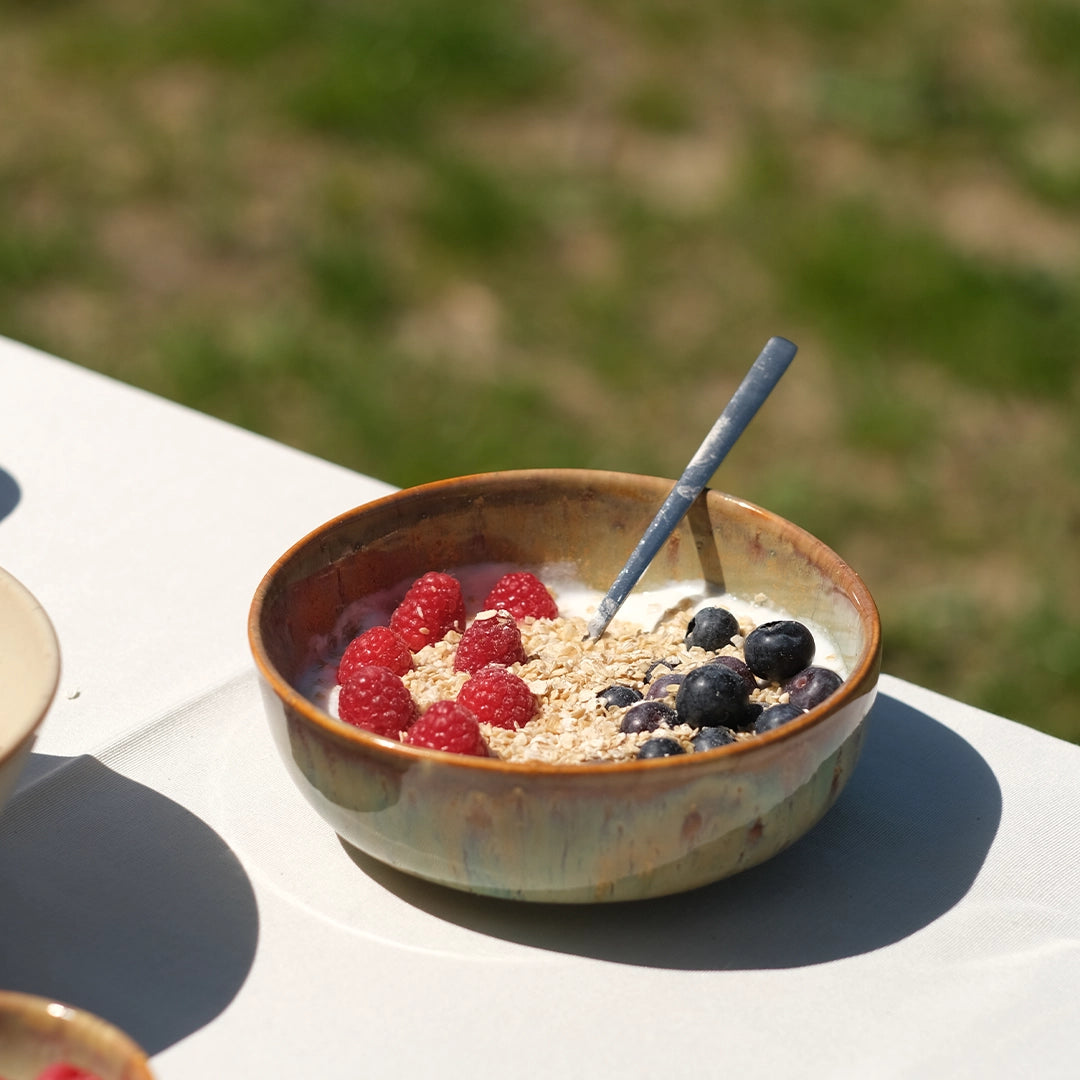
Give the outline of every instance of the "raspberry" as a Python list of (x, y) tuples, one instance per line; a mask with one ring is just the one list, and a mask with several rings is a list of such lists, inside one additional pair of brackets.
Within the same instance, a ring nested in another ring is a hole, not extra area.
[(378, 734), (395, 738), (414, 721), (418, 713), (417, 705), (400, 677), (382, 666), (365, 665), (357, 668), (341, 687), (338, 700), (338, 715), (343, 721)]
[(97, 1074), (68, 1063), (64, 1062), (48, 1066), (36, 1076), (36, 1080), (99, 1080)]
[(537, 701), (527, 684), (517, 675), (504, 667), (492, 664), (480, 669), (464, 684), (458, 694), (457, 701), (471, 710), (480, 722), (511, 730), (525, 725), (537, 713)]
[(344, 651), (337, 670), (337, 683), (344, 684), (351, 673), (361, 666), (370, 665), (383, 666), (400, 677), (413, 667), (412, 655), (408, 646), (400, 636), (387, 626), (375, 626), (365, 631), (351, 641)]
[(425, 574), (410, 586), (403, 599), (391, 615), (390, 628), (401, 637), (413, 652), (417, 652), (427, 644), (440, 641), (450, 629), (463, 630), (465, 625), (465, 607), (461, 587), (458, 581), (450, 575), (433, 571)]
[(526, 658), (519, 629), (512, 615), (506, 612), (484, 612), (476, 618), (463, 634), (457, 648), (454, 661), (454, 670), (474, 673), (488, 664), (509, 665), (516, 662), (524, 662)]
[(484, 610), (507, 610), (519, 621), (525, 617), (546, 618), (558, 617), (558, 608), (553, 598), (539, 578), (526, 570), (506, 574), (496, 582), (484, 602)]
[(477, 718), (467, 707), (454, 701), (442, 700), (432, 705), (410, 727), (403, 741), (410, 745), (482, 757), (489, 756), (489, 750), (481, 734)]

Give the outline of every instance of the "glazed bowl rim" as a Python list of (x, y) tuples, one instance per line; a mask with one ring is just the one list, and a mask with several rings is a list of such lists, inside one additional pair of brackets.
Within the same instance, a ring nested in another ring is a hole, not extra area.
[(497, 478), (500, 482), (600, 478), (674, 485), (671, 479), (612, 470), (573, 468), (533, 468), (474, 473), (432, 481), (394, 491), (348, 509), (310, 530), (278, 557), (260, 581), (249, 608), (248, 642), (259, 674), (280, 701), (329, 738), (377, 756), (404, 769), (424, 761), (464, 769), (495, 771), (522, 778), (532, 775), (563, 776), (619, 776), (642, 771), (679, 770), (699, 767), (703, 758), (714, 762), (725, 756), (737, 760), (796, 739), (856, 699), (875, 690), (880, 665), (881, 645), (880, 614), (868, 588), (854, 569), (820, 539), (789, 520), (754, 503), (715, 488), (707, 487), (700, 498), (712, 495), (778, 524), (781, 535), (804, 538), (821, 553), (832, 557), (848, 578), (844, 591), (854, 600), (861, 621), (868, 629), (868, 639), (858, 661), (841, 686), (829, 698), (800, 717), (769, 732), (706, 751), (660, 758), (562, 764), (538, 761), (510, 761), (466, 755), (410, 745), (339, 721), (302, 694), (274, 667), (263, 642), (260, 624), (266, 601), (280, 572), (312, 542), (358, 515), (404, 498), (421, 498), (468, 484), (474, 486)]

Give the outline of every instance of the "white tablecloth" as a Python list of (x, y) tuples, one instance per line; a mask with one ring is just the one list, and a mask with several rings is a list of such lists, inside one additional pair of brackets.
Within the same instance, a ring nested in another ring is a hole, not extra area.
[(390, 490), (385, 485), (0, 338), (0, 564), (37, 595), (56, 625), (64, 662), (59, 692), (16, 793), (0, 820), (0, 987), (30, 990), (85, 1006), (121, 1024), (150, 1051), (160, 1080), (394, 1077), (1077, 1077), (1080, 1067), (1080, 749), (885, 674), (862, 761), (837, 805), (805, 839), (765, 866), (691, 894), (638, 904), (563, 908), (478, 899), (407, 878), (346, 849), (292, 788), (265, 729), (246, 638), (247, 605), (264, 571), (292, 542), (336, 513)]

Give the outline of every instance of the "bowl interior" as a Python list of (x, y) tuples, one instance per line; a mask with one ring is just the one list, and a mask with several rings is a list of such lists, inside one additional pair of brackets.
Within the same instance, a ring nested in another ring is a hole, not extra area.
[[(254, 651), (275, 690), (308, 715), (319, 713), (296, 694), (312, 641), (332, 629), (346, 605), (360, 596), (399, 586), (429, 570), (452, 570), (492, 562), (572, 575), (580, 584), (606, 591), (672, 486), (668, 479), (586, 470), (537, 470), (479, 475), (434, 483), (391, 495), (342, 515), (294, 546), (267, 575), (253, 604), (251, 634)], [(877, 613), (868, 591), (853, 570), (820, 541), (788, 521), (730, 495), (709, 490), (699, 498), (643, 576), (638, 588), (703, 579), (719, 589), (750, 599), (764, 593), (770, 605), (816, 622), (829, 632), (852, 676), (866, 673), (877, 658), (878, 640)]]

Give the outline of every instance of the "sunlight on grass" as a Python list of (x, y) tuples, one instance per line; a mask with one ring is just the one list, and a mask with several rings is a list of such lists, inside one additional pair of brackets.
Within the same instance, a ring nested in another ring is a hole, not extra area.
[(319, 298), (327, 311), (370, 329), (377, 329), (385, 325), (401, 307), (397, 285), (381, 253), (364, 242), (363, 237), (351, 232), (325, 239), (313, 245), (307, 253), (305, 261)]
[(693, 109), (686, 95), (670, 83), (653, 80), (646, 80), (633, 87), (620, 104), (620, 113), (627, 121), (643, 130), (663, 134), (676, 134), (692, 130), (695, 124)]
[(938, 236), (917, 228), (895, 229), (869, 205), (841, 203), (807, 219), (788, 220), (780, 240), (788, 254), (775, 265), (791, 306), (813, 314), (819, 325), (831, 334), (854, 365), (900, 352), (912, 358), (924, 357), (965, 381), (1003, 393), (1062, 395), (1075, 383), (1071, 344), (1080, 332), (1080, 283), (1038, 271), (999, 266), (958, 253)]
[(79, 254), (81, 246), (78, 237), (70, 230), (62, 225), (34, 228), (21, 225), (16, 221), (0, 219), (0, 290), (29, 288), (52, 279), (57, 275), (79, 273)]
[(1015, 7), (1015, 17), (1028, 46), (1040, 60), (1053, 66), (1074, 80), (1080, 82), (1080, 9), (1069, 0), (1026, 0)]
[(425, 237), (443, 251), (454, 252), (459, 258), (496, 257), (530, 241), (540, 224), (531, 208), (515, 186), (494, 171), (462, 157), (454, 158), (440, 156), (430, 163), (428, 188), (419, 205), (417, 219)]
[(531, 30), (514, 4), (491, 0), (452, 6), (432, 0), (407, 0), (390, 5), (372, 3), (321, 10), (301, 40), (298, 72), (288, 92), (290, 110), (301, 123), (345, 135), (395, 140), (412, 137), (427, 127), (434, 115), (453, 102), (482, 102), (488, 106), (526, 100), (551, 87), (558, 74), (558, 57), (544, 38)]

